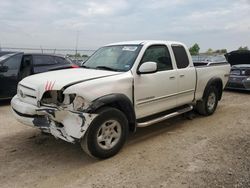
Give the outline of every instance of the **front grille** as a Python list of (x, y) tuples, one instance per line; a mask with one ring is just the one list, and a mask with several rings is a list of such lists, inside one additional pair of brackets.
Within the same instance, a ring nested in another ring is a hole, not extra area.
[(37, 98), (36, 94), (37, 94), (36, 90), (30, 87), (26, 86), (22, 84), (19, 84), (18, 87), (18, 96), (22, 101), (33, 105), (37, 105)]

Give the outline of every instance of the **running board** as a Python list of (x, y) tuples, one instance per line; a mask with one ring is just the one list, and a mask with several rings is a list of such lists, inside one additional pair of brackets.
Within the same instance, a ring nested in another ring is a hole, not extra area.
[(193, 110), (193, 106), (190, 105), (190, 106), (184, 108), (172, 113), (166, 115), (161, 117), (155, 118), (157, 119), (152, 119), (152, 120), (140, 123), (137, 123), (137, 127), (146, 127), (159, 122), (163, 121), (168, 119), (182, 114), (190, 111)]

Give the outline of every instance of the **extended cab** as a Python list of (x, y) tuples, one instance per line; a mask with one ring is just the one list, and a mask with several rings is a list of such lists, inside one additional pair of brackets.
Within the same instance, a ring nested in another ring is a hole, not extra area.
[(24, 79), (19, 83), (17, 94), (11, 102), (14, 115), (22, 123), (38, 128), (44, 132), (50, 133), (56, 137), (72, 143), (80, 142), (83, 149), (90, 155), (99, 158), (107, 158), (113, 156), (121, 149), (125, 142), (129, 131), (134, 132), (137, 127), (144, 127), (190, 111), (195, 108), (201, 115), (210, 115), (214, 113), (228, 79), (230, 68), (228, 63), (213, 64), (202, 66), (194, 67), (191, 57), (187, 48), (184, 44), (178, 42), (160, 41), (133, 41), (110, 44), (99, 49), (85, 62), (82, 68), (54, 71), (31, 76)]

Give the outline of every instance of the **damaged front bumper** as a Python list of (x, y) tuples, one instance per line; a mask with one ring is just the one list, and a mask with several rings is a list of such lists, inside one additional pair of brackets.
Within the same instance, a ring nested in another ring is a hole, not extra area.
[(19, 99), (17, 95), (11, 101), (12, 110), (16, 119), (20, 122), (29, 126), (36, 127), (45, 132), (50, 133), (57, 138), (63, 139), (68, 142), (74, 143), (83, 137), (92, 121), (98, 115), (93, 114), (75, 111), (67, 109), (68, 108), (61, 109), (54, 107), (45, 107), (41, 106), (39, 109), (38, 107), (24, 102)]

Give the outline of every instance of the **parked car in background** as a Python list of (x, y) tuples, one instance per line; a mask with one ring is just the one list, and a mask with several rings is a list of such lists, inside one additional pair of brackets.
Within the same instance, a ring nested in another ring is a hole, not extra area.
[(227, 62), (227, 61), (224, 55), (199, 55), (195, 56), (192, 56), (192, 59), (195, 66), (208, 66), (212, 64), (223, 64)]
[(0, 52), (0, 99), (7, 99), (12, 97), (16, 94), (17, 86), (18, 82), (24, 78), (30, 75), (53, 70), (63, 69), (68, 68), (77, 67), (79, 66), (74, 65), (70, 60), (62, 56), (58, 55), (43, 54), (35, 53), (27, 53), (27, 54), (20, 52)]
[(90, 57), (86, 55), (84, 56), (79, 56), (81, 57), (77, 56), (77, 57), (70, 55), (66, 56), (69, 58), (70, 58), (71, 61), (75, 64), (80, 66)]
[(229, 53), (228, 52), (225, 56), (230, 64), (232, 65), (231, 70), (228, 83), (227, 82), (226, 88), (229, 89), (246, 90), (250, 91), (250, 51), (246, 50), (236, 50), (238, 51), (233, 51)]

